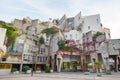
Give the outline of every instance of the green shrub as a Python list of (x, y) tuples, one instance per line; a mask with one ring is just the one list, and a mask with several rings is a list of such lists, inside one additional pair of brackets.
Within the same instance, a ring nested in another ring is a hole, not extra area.
[(47, 73), (50, 73), (50, 68), (48, 68), (44, 71)]
[(50, 64), (46, 64), (46, 68), (45, 72), (48, 73), (50, 73), (51, 68), (50, 70)]
[(17, 71), (17, 68), (12, 68), (12, 72), (13, 72)]
[(27, 70), (30, 70), (30, 67), (26, 65), (24, 66), (23, 67), (23, 72), (27, 72)]
[(41, 68), (39, 67), (37, 67), (36, 71), (41, 71)]

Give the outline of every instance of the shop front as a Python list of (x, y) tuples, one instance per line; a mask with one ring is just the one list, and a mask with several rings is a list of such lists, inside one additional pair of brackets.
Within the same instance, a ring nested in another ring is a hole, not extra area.
[(61, 66), (61, 71), (66, 72), (74, 72), (82, 70), (81, 69), (81, 65), (80, 56), (75, 55), (69, 56), (71, 55), (66, 55), (63, 57), (62, 68)]

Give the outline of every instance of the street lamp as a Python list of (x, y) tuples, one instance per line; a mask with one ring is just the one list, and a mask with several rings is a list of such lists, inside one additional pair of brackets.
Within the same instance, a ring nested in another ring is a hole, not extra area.
[(32, 65), (31, 76), (33, 76), (33, 72), (34, 64), (34, 56), (33, 54), (33, 58)]
[(36, 56), (33, 55), (32, 68), (31, 72), (31, 76), (33, 76), (34, 69), (36, 69), (37, 56), (37, 54), (34, 55)]

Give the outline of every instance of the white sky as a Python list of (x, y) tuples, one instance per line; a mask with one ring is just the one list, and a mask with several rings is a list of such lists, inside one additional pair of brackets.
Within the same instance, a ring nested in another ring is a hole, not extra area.
[(49, 19), (50, 18), (60, 18), (65, 14), (68, 16), (66, 17), (70, 17), (74, 16), (81, 11), (83, 16), (96, 14), (100, 14), (102, 24), (106, 27), (111, 29), (111, 35), (112, 39), (120, 39), (119, 34), (120, 36), (119, 26), (120, 28), (120, 0), (0, 0), (0, 20), (2, 20), (8, 22), (12, 21), (15, 18), (21, 19), (27, 16), (28, 16), (33, 19), (40, 19), (41, 21), (45, 21)]

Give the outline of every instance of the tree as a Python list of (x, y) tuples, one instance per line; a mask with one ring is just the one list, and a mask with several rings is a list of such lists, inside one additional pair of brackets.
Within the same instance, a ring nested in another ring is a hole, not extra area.
[(18, 33), (18, 29), (11, 24), (6, 23), (2, 21), (0, 21), (0, 24), (2, 27), (7, 29), (6, 35), (7, 39), (7, 42), (5, 44), (7, 48), (11, 45), (12, 45), (12, 49), (13, 49), (15, 41), (17, 40), (15, 39), (21, 35), (21, 34)]
[(39, 47), (38, 53), (40, 53), (40, 46), (45, 43), (44, 38), (42, 35), (39, 39), (38, 43), (38, 47)]
[(63, 40), (59, 40), (61, 41), (58, 41), (58, 44), (57, 42), (59, 49), (63, 49), (65, 45), (65, 41)]
[(96, 32), (98, 33), (94, 34), (93, 39), (93, 41), (96, 41), (96, 39), (99, 35), (103, 35), (104, 34), (100, 32)]
[(44, 38), (42, 35), (39, 39), (39, 44), (44, 44), (45, 43)]

